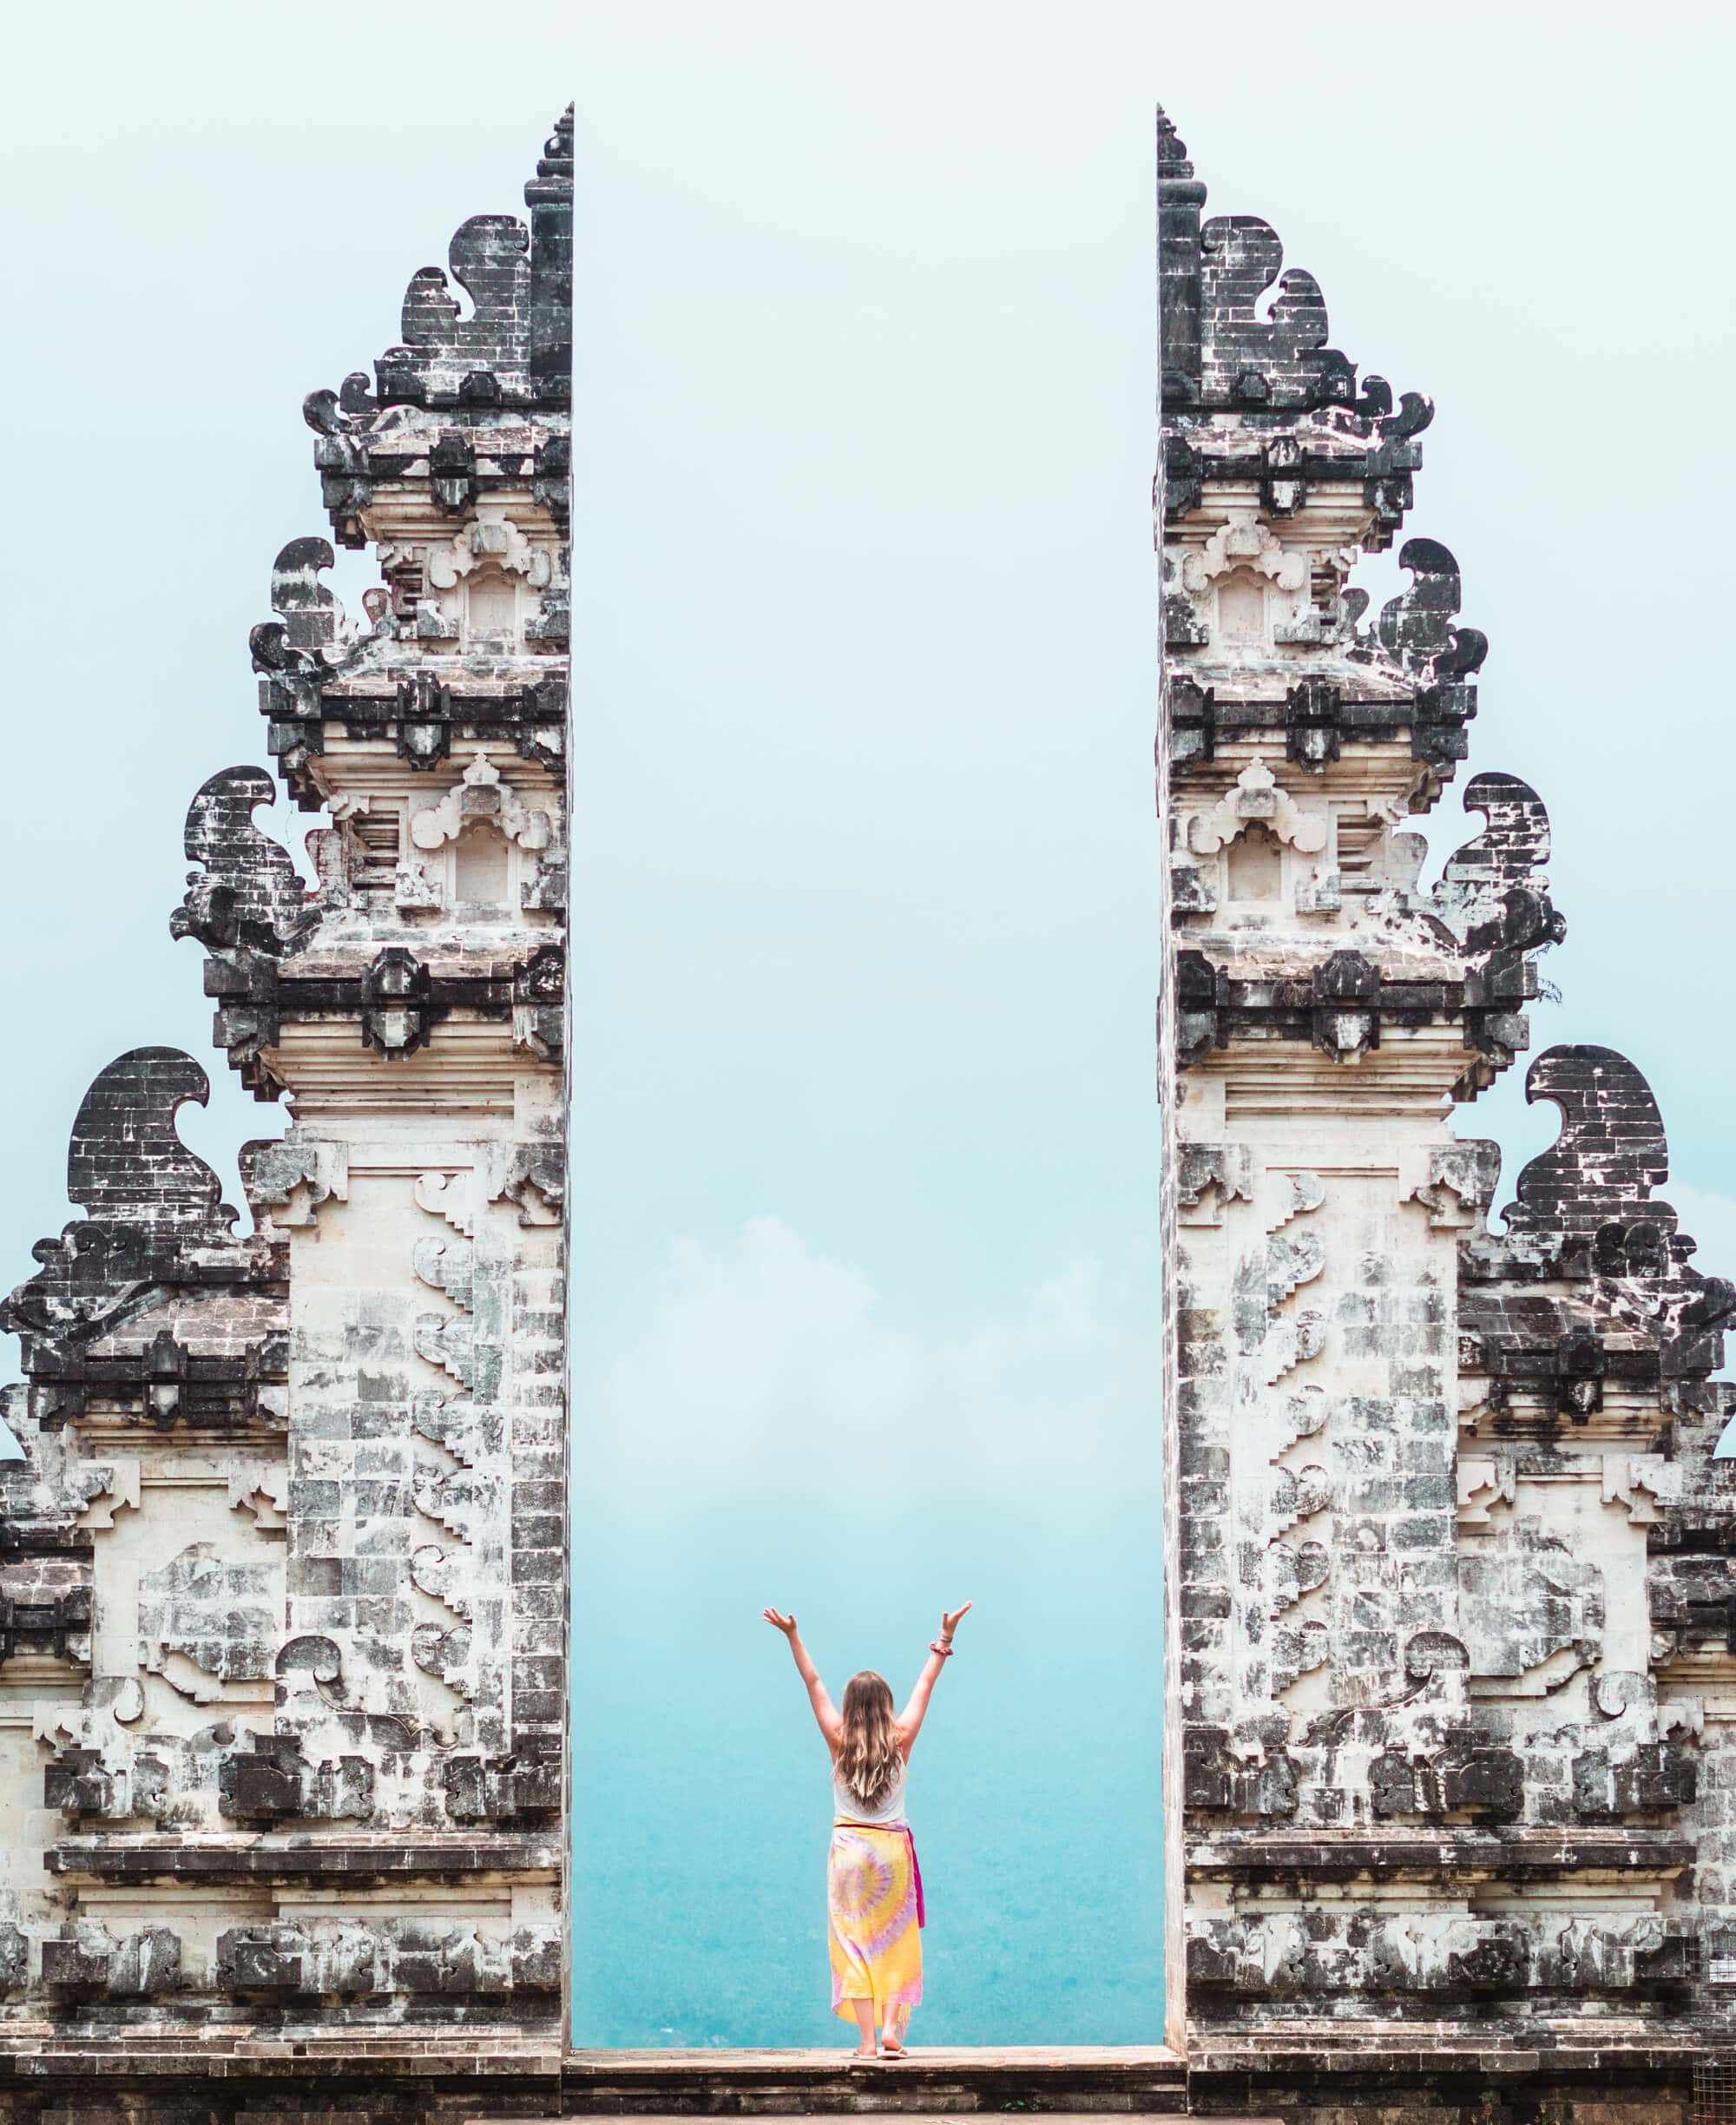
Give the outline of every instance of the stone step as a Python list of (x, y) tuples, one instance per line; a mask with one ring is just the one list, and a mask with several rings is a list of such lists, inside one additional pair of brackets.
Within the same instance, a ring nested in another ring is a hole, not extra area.
[(1180, 2115), (1187, 2110), (1187, 2073), (1180, 2056), (1162, 2047), (1011, 2047), (944, 2048), (917, 2045), (903, 2059), (853, 2061), (844, 2046), (823, 2049), (593, 2051), (572, 2054), (563, 2069), (562, 2109), (565, 2115), (630, 2115), (644, 2121), (706, 2115), (811, 2115), (893, 2111), (911, 2120), (978, 2111), (1041, 2110), (1050, 2120), (1115, 2113)]

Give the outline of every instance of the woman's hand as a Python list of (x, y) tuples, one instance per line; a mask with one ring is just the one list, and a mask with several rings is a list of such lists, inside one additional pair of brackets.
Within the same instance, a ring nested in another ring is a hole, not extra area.
[(787, 1639), (794, 1637), (797, 1628), (797, 1620), (793, 1615), (781, 1615), (773, 1608), (769, 1607), (761, 1611), (765, 1620), (785, 1635)]
[(940, 1635), (943, 1641), (950, 1641), (963, 1615), (975, 1604), (968, 1600), (958, 1610), (944, 1613)]

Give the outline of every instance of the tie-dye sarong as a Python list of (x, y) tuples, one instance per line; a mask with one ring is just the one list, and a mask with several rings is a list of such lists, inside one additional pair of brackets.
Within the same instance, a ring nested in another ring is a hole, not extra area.
[(844, 2020), (855, 2020), (852, 2000), (871, 1998), (877, 2023), (904, 2023), (922, 1997), (922, 1951), (913, 1841), (907, 1828), (859, 1825), (840, 1820), (834, 1823), (828, 1861), (828, 1937), (833, 2010)]

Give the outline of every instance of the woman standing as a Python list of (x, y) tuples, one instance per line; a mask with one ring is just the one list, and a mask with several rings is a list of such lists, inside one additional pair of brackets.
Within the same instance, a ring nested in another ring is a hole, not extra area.
[(879, 2054), (891, 2059), (906, 2056), (903, 2038), (911, 2012), (922, 1998), (921, 1927), (925, 1918), (913, 1837), (903, 1813), (908, 1760), (959, 1622), (972, 1604), (944, 1614), (941, 1630), (902, 1714), (894, 1718), (891, 1689), (880, 1674), (862, 1670), (847, 1682), (841, 1714), (834, 1707), (798, 1631), (796, 1618), (767, 1608), (763, 1617), (786, 1635), (833, 1762), (834, 1821), (828, 1861), (828, 1925), (833, 2010), (858, 2024), (861, 2037), (853, 2056), (876, 2057), (876, 2030), (880, 2030)]

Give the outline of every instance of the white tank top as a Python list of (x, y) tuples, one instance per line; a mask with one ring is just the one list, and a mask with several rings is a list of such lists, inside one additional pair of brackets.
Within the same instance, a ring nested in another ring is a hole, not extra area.
[(833, 1780), (834, 1815), (869, 1825), (901, 1825), (904, 1822), (904, 1804), (907, 1777), (907, 1761), (901, 1757), (891, 1783), (877, 1808), (865, 1807), (841, 1779), (834, 1764)]

